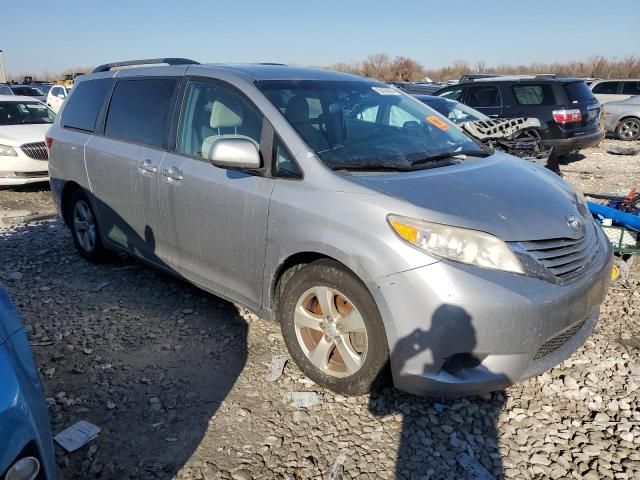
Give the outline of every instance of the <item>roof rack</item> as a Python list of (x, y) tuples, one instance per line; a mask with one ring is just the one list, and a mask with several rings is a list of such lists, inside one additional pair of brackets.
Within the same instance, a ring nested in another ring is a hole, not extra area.
[(199, 62), (184, 58), (157, 58), (155, 59), (146, 59), (134, 60), (110, 63), (101, 65), (95, 68), (92, 73), (104, 72), (109, 71), (114, 68), (120, 67), (141, 66), (161, 64), (172, 65), (199, 65)]
[(287, 66), (287, 64), (274, 62), (258, 62), (257, 65), (277, 66)]

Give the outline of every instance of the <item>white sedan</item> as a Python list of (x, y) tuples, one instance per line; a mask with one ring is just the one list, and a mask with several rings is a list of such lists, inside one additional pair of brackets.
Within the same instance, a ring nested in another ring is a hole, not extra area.
[(48, 153), (45, 143), (45, 134), (55, 117), (55, 113), (43, 103), (30, 97), (0, 95), (0, 186), (21, 185), (31, 183), (48, 181)]

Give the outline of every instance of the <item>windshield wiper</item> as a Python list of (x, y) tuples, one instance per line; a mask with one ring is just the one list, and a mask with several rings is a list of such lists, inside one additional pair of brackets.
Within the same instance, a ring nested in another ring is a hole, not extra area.
[(337, 171), (341, 170), (348, 171), (354, 170), (363, 171), (411, 171), (411, 165), (407, 164), (406, 166), (400, 165), (367, 164), (365, 163), (360, 164), (350, 163), (329, 164), (329, 168)]
[(471, 157), (485, 158), (491, 155), (487, 152), (476, 150), (460, 150), (458, 151), (447, 152), (430, 156), (415, 160), (411, 161), (410, 164), (412, 166), (436, 161), (460, 156)]

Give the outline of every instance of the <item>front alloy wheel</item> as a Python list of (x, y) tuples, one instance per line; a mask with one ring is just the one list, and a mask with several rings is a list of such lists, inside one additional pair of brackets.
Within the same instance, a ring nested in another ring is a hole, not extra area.
[(294, 315), (294, 321), (296, 336), (299, 346), (313, 365), (324, 373), (338, 377), (343, 377), (355, 374), (362, 366), (367, 354), (368, 345), (366, 327), (361, 315), (350, 300), (343, 294), (332, 288), (324, 286), (315, 286), (302, 294), (297, 302)]

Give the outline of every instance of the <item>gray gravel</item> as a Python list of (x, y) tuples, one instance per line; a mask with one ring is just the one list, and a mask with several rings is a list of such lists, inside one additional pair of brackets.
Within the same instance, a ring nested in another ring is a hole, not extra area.
[[(102, 265), (90, 265), (75, 253), (69, 235), (59, 220), (8, 226), (0, 235), (0, 276), (7, 285), (27, 326), (48, 399), (53, 432), (58, 432), (79, 420), (88, 420), (103, 429), (97, 439), (70, 455), (57, 447), (57, 461), (65, 478), (152, 479), (338, 479), (589, 478), (640, 479), (640, 282), (637, 276), (608, 293), (596, 331), (570, 359), (539, 377), (494, 394), (452, 401), (419, 398), (390, 389), (359, 398), (346, 398), (316, 387), (289, 360), (277, 380), (267, 381), (274, 356), (287, 354), (278, 326), (260, 319), (256, 315), (122, 256)], [(602, 149), (592, 149), (586, 158), (563, 167), (569, 179), (605, 191), (629, 188), (632, 180), (612, 164), (598, 170)], [(314, 392), (315, 405), (305, 409), (294, 405), (292, 392)], [(640, 159), (618, 156), (615, 161), (631, 161), (633, 168), (640, 168)], [(7, 205), (7, 199), (24, 192), (2, 192), (0, 205)]]

